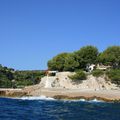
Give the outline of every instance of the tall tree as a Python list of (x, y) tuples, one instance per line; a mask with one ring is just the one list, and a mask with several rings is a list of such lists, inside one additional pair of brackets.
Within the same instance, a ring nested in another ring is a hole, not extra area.
[(74, 53), (72, 53), (68, 55), (65, 60), (64, 69), (66, 71), (75, 71), (79, 66), (79, 62), (77, 61)]
[(48, 69), (53, 70), (63, 71), (64, 70), (64, 66), (66, 58), (68, 55), (68, 53), (63, 53), (59, 54), (52, 59), (48, 61)]
[(112, 47), (108, 47), (104, 52), (103, 50), (103, 54), (102, 52), (98, 58), (99, 62), (100, 62), (106, 65), (110, 65), (114, 67), (119, 67), (120, 69), (120, 46), (110, 46)]
[(86, 68), (87, 63), (88, 64), (95, 64), (97, 59), (97, 57), (99, 53), (97, 48), (93, 46), (87, 46), (83, 47), (79, 50), (75, 52), (77, 60), (79, 63), (79, 68), (84, 68), (82, 69)]

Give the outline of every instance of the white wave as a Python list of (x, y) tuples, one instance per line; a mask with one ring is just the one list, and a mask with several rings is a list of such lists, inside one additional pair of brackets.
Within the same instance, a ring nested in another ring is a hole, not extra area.
[(58, 101), (69, 102), (88, 102), (93, 103), (104, 102), (104, 101), (96, 99), (91, 100), (81, 99), (72, 100), (68, 99), (69, 100), (65, 99), (67, 100), (63, 99), (60, 100), (49, 97), (43, 96), (23, 96), (25, 97), (15, 98), (8, 98), (11, 99), (15, 99), (28, 100), (48, 100), (49, 101), (53, 100), (56, 101), (54, 100)]
[(93, 99), (93, 100), (80, 99), (76, 99), (78, 100), (62, 100), (60, 101), (69, 102), (88, 102), (92, 103), (103, 102), (102, 100)]
[(59, 101), (70, 102), (86, 102), (88, 100), (82, 99), (75, 99), (77, 100), (73, 99), (75, 100), (69, 100), (71, 99), (65, 100), (64, 99)]
[(56, 100), (54, 98), (43, 96), (33, 96), (35, 97), (31, 96), (27, 96), (29, 97), (25, 96), (25, 97), (22, 97), (18, 99), (27, 100)]
[(104, 102), (102, 100), (92, 99), (94, 100), (90, 100), (89, 102)]
[(76, 102), (85, 102), (87, 100), (83, 99), (79, 99), (77, 100), (71, 100), (69, 101)]
[(80, 99), (80, 101), (85, 102), (87, 100), (83, 99)]

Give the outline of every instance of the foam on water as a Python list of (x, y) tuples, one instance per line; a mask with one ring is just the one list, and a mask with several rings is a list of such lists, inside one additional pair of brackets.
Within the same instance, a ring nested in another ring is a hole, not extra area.
[(81, 102), (79, 101), (83, 102), (87, 101), (85, 99), (81, 99), (71, 100), (67, 99), (69, 100), (63, 100), (65, 99), (61, 100), (61, 101), (68, 102)]
[[(48, 100), (49, 101), (49, 100), (57, 100), (57, 99), (51, 98), (52, 97), (40, 96), (38, 97), (38, 96), (35, 96), (33, 97), (33, 96), (26, 97), (26, 96), (25, 97), (17, 98), (22, 100)], [(64, 101), (64, 102), (91, 102), (91, 103), (104, 102), (100, 100), (94, 99), (93, 100), (89, 100), (89, 101), (84, 99), (78, 99), (78, 100), (64, 100), (64, 99), (63, 100), (60, 100), (60, 101)], [(59, 101), (59, 100), (58, 100)]]
[(51, 97), (41, 96), (23, 96), (25, 97), (15, 98), (8, 98), (10, 99), (14, 99), (27, 100), (43, 100), (52, 101), (50, 100), (55, 101), (56, 100), (57, 101), (70, 102), (87, 102), (94, 103), (103, 102), (103, 101), (95, 99), (91, 100), (81, 99), (71, 100), (67, 99), (69, 100), (65, 99), (63, 99), (61, 100), (55, 99)]
[(76, 100), (62, 100), (60, 101), (69, 102), (87, 102), (94, 103), (103, 102), (103, 101), (95, 99), (91, 100), (82, 99), (78, 99)]
[(88, 101), (93, 103), (94, 101), (94, 103), (97, 102), (104, 102), (101, 100), (94, 99), (92, 100)]
[(31, 97), (31, 96), (28, 97), (22, 97), (19, 99), (26, 100), (55, 100), (54, 98), (43, 96), (38, 96), (40, 97), (36, 96), (32, 97), (34, 96)]

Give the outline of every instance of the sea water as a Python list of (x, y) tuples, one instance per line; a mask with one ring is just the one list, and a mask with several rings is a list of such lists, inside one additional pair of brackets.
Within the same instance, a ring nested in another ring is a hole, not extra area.
[(52, 98), (47, 98), (44, 96), (40, 96), (42, 97), (32, 97), (12, 98), (0, 98), (0, 120), (120, 120), (120, 103), (109, 103), (96, 100), (89, 101), (83, 100), (85, 99), (75, 100), (56, 100)]

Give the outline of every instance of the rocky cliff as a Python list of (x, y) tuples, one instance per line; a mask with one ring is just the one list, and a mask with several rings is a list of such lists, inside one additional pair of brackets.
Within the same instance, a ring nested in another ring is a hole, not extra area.
[(71, 72), (58, 72), (57, 74), (56, 72), (56, 76), (46, 76), (41, 79), (40, 86), (43, 88), (59, 88), (74, 89), (83, 89), (98, 90), (106, 90), (119, 89), (116, 85), (111, 83), (110, 81), (105, 80), (105, 76), (99, 77), (97, 78), (91, 75), (88, 75), (86, 80), (84, 80), (81, 82), (77, 82), (77, 83), (72, 81), (68, 76), (75, 74)]

